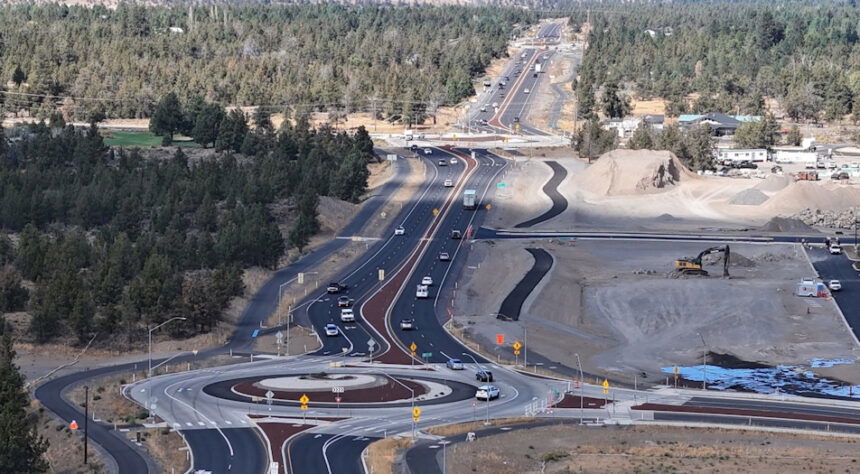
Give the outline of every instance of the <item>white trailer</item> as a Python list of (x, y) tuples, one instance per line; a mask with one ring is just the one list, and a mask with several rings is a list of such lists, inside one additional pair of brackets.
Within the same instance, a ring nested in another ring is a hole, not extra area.
[(477, 208), (477, 201), (476, 190), (470, 189), (465, 189), (463, 197), (463, 203), (464, 209), (471, 210)]

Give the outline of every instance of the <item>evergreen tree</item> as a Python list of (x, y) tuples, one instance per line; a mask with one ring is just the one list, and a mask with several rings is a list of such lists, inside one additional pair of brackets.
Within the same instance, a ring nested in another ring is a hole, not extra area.
[(595, 118), (585, 124), (573, 138), (573, 143), (574, 149), (578, 152), (580, 157), (586, 158), (590, 161), (611, 150), (615, 144), (615, 133), (611, 130), (604, 130)]
[[(199, 106), (199, 110), (194, 117), (193, 127), (191, 129), (191, 137), (198, 143), (204, 147), (215, 143), (219, 133), (219, 128), (224, 120), (225, 113), (223, 108), (215, 104), (204, 104)], [(188, 119), (192, 118), (189, 114)]]
[(628, 114), (630, 109), (629, 99), (625, 96), (622, 95), (616, 82), (610, 82), (605, 84), (602, 99), (602, 106), (604, 114), (608, 117), (613, 118), (622, 118)]
[(49, 466), (43, 456), (48, 447), (47, 441), (37, 434), (34, 419), (26, 413), (29, 402), (24, 386), (24, 378), (14, 362), (15, 354), (11, 337), (11, 329), (5, 321), (0, 317), (0, 472), (21, 474), (42, 473), (48, 470)]
[(176, 94), (172, 92), (164, 96), (159, 102), (156, 107), (155, 112), (150, 120), (149, 128), (152, 133), (163, 137), (162, 144), (166, 146), (172, 143), (174, 135), (182, 128), (183, 118), (182, 108)]
[(19, 88), (23, 82), (26, 81), (27, 77), (20, 67), (20, 65), (16, 65), (15, 69), (12, 75), (12, 82)]
[(777, 142), (779, 134), (779, 127), (774, 117), (770, 113), (761, 120), (742, 123), (738, 128), (735, 135), (735, 142), (738, 147), (743, 148), (764, 148), (771, 149)]
[(655, 141), (654, 134), (649, 125), (643, 121), (634, 131), (627, 144), (628, 149), (642, 149), (651, 150), (655, 148)]
[(797, 125), (793, 125), (786, 136), (785, 139), (786, 144), (793, 146), (801, 146), (803, 138), (803, 136), (799, 129)]

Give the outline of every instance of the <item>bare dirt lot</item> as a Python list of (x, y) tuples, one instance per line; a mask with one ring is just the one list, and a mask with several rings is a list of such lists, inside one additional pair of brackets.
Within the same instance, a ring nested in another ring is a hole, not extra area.
[(860, 458), (856, 439), (832, 438), (776, 433), (715, 429), (643, 427), (639, 426), (595, 428), (566, 425), (535, 428), (480, 438), (470, 443), (457, 443), (447, 449), (447, 471), (453, 473), (493, 473), (640, 472), (743, 472), (774, 473), (810, 471), (815, 472), (853, 472), (857, 470)]
[[(527, 327), (529, 347), (552, 360), (575, 367), (578, 352), (586, 372), (632, 382), (634, 374), (647, 373), (650, 381), (662, 381), (661, 368), (677, 365), (694, 365), (701, 362), (702, 343), (697, 333), (702, 334), (710, 352), (733, 355), (739, 359), (773, 365), (779, 364), (809, 366), (812, 358), (837, 358), (859, 353), (831, 300), (795, 297), (792, 290), (799, 279), (814, 273), (799, 245), (778, 245), (732, 244), (731, 279), (721, 278), (722, 261), (706, 267), (712, 277), (671, 278), (674, 259), (695, 255), (712, 244), (698, 242), (622, 241), (546, 241), (499, 240), (474, 242), (454, 299), (455, 324), (465, 328), (468, 338), (510, 360), (510, 350), (494, 345), (495, 335), (503, 332), (508, 340), (522, 340)], [(525, 247), (545, 248), (554, 258), (553, 267), (524, 303), (519, 322), (502, 321), (494, 317), (502, 302), (534, 262)], [(844, 373), (849, 382), (860, 383), (860, 375), (853, 366), (853, 374)]]
[[(763, 226), (774, 216), (791, 216), (806, 209), (834, 211), (844, 210), (860, 204), (860, 186), (827, 182), (795, 181), (791, 177), (763, 173), (761, 178), (741, 177), (735, 178), (699, 175), (688, 170), (670, 152), (616, 150), (605, 155), (590, 165), (576, 159), (556, 160), (568, 169), (568, 178), (560, 184), (559, 191), (569, 202), (569, 208), (558, 217), (534, 226), (540, 229), (567, 230), (696, 230), (720, 228), (748, 229)], [(536, 163), (512, 168), (505, 177), (511, 184), (506, 191), (510, 197), (500, 196), (491, 212), (488, 225), (499, 228), (511, 227), (535, 207), (548, 202), (540, 189), (548, 178), (547, 170), (535, 170), (547, 165)]]

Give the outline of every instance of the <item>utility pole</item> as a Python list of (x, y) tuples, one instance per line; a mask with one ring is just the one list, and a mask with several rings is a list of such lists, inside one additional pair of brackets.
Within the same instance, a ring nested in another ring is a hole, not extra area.
[(706, 390), (707, 369), (706, 358), (707, 350), (707, 346), (703, 337), (701, 333), (697, 333), (700, 337), (702, 341), (703, 345), (703, 373), (702, 390)]
[(83, 451), (84, 465), (87, 465), (88, 461), (88, 402), (89, 398), (88, 395), (88, 391), (89, 387), (86, 385), (84, 386), (85, 392), (85, 399), (84, 406), (85, 410), (84, 423), (84, 449)]

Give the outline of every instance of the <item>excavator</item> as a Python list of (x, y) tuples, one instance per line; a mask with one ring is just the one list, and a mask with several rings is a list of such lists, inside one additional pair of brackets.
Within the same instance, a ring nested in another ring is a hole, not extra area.
[(708, 276), (708, 272), (702, 268), (702, 258), (706, 255), (717, 253), (723, 253), (723, 277), (729, 277), (729, 272), (728, 270), (730, 258), (730, 249), (728, 245), (722, 246), (712, 247), (701, 252), (694, 258), (682, 258), (674, 261), (675, 271), (682, 275), (699, 276)]

